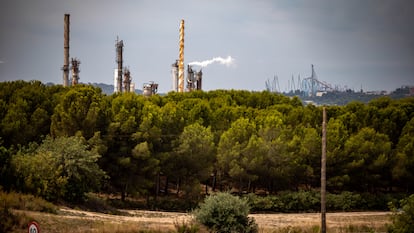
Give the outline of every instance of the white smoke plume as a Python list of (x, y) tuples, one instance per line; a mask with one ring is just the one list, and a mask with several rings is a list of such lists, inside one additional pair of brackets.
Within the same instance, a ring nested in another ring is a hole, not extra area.
[(189, 65), (192, 66), (198, 66), (205, 67), (211, 64), (216, 62), (224, 65), (229, 66), (233, 64), (234, 63), (234, 59), (230, 56), (226, 57), (228, 58), (217, 57), (213, 58), (212, 59), (200, 62), (198, 61), (190, 62)]

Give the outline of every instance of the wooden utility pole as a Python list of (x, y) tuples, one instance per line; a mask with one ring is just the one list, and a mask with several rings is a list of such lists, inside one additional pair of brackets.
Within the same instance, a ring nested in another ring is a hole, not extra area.
[(326, 233), (326, 110), (324, 106), (323, 108), (323, 112), (322, 133), (322, 149), (321, 168), (321, 233)]

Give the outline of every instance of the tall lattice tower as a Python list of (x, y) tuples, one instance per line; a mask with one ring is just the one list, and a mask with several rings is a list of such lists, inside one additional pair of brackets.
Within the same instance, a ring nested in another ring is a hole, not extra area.
[(129, 68), (126, 68), (125, 66), (124, 71), (124, 77), (123, 84), (124, 92), (131, 92), (131, 81), (132, 81)]
[(181, 20), (180, 27), (179, 47), (179, 54), (178, 73), (178, 92), (184, 92), (184, 20)]
[(73, 58), (71, 59), (72, 75), (72, 86), (74, 86), (78, 84), (79, 80), (79, 75), (80, 71), (79, 67), (80, 63), (81, 63), (79, 59), (75, 58)]
[(117, 72), (117, 78), (116, 76), (117, 82), (117, 92), (120, 93), (122, 92), (123, 88), (122, 89), (123, 71), (123, 49), (124, 45), (122, 40), (119, 40), (117, 37), (115, 48), (116, 46), (116, 61), (118, 65)]

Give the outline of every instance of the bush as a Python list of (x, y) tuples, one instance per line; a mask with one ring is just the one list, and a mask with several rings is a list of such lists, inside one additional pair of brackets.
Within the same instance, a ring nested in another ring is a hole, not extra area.
[(116, 215), (127, 215), (127, 213), (125, 213), (110, 205), (110, 203), (104, 198), (103, 198), (96, 194), (91, 193), (87, 193), (83, 202), (75, 205), (69, 205), (70, 207), (74, 208), (79, 208), (83, 210), (102, 213)]
[[(281, 192), (277, 195), (267, 196), (258, 196), (252, 193), (245, 195), (253, 211), (258, 212), (262, 211), (267, 212), (281, 212), (285, 213), (300, 212), (316, 212), (320, 211), (320, 195), (319, 191), (304, 191), (294, 192), (284, 191), (286, 192)], [(328, 211), (347, 211), (388, 210), (387, 204), (390, 202), (401, 199), (402, 195), (400, 194), (384, 194), (378, 193), (374, 194), (366, 193), (361, 194), (346, 191), (337, 194), (327, 193), (326, 198), (326, 206)]]
[(212, 231), (220, 233), (250, 233), (250, 232), (254, 233), (258, 232), (258, 227), (253, 218), (249, 218), (248, 216), (250, 208), (246, 199), (241, 199), (228, 193), (219, 193), (206, 198), (199, 208), (194, 211), (195, 219)]
[(176, 230), (177, 233), (195, 233), (199, 232), (199, 227), (198, 225), (191, 222), (189, 223), (184, 222), (180, 224), (181, 223), (175, 222), (174, 221), (174, 226)]
[(298, 192), (287, 192), (281, 193), (280, 198), (281, 202), (284, 203), (283, 207), (282, 212), (314, 212), (320, 210), (320, 196), (319, 192), (311, 191), (300, 191)]
[(397, 211), (397, 207), (393, 207), (394, 214), (392, 218), (392, 226), (390, 226), (389, 231), (389, 232), (394, 233), (410, 233), (414, 232), (414, 194), (407, 198), (400, 201), (401, 209), (401, 211)]
[[(48, 203), (40, 198), (36, 198), (30, 195), (23, 195), (15, 193), (5, 193), (0, 191), (0, 232), (22, 232), (22, 229), (26, 229), (28, 222), (34, 219), (30, 219), (24, 214), (13, 213), (12, 209), (31, 210), (53, 212), (54, 209), (52, 204)], [(33, 203), (27, 206), (27, 201), (31, 201)]]
[(343, 192), (339, 194), (329, 194), (328, 192), (327, 197), (326, 196), (327, 201), (326, 205), (328, 210), (339, 211), (350, 211), (355, 210), (358, 208), (362, 208), (362, 199), (360, 194), (355, 194), (351, 192), (343, 191), (345, 192)]
[(0, 225), (0, 232), (10, 232), (19, 222), (19, 217), (15, 215), (11, 212), (7, 206), (6, 207), (0, 206), (0, 220), (1, 218)]
[(41, 198), (30, 195), (22, 194), (13, 192), (7, 193), (3, 192), (0, 192), (0, 204), (5, 206), (7, 203), (7, 207), (13, 209), (26, 210), (44, 212), (52, 213), (56, 214), (57, 212), (57, 207), (51, 203)]

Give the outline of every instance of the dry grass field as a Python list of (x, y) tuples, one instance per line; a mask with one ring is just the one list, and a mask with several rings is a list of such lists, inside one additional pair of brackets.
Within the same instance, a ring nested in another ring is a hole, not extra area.
[[(30, 219), (34, 219), (40, 224), (41, 232), (44, 233), (52, 232), (57, 233), (70, 232), (75, 233), (98, 232), (116, 232), (120, 233), (141, 232), (175, 232), (175, 225), (184, 223), (189, 224), (192, 219), (190, 214), (170, 212), (146, 211), (131, 210), (125, 211), (129, 216), (113, 215), (62, 208), (57, 215), (28, 211), (16, 211), (17, 213), (26, 215)], [(343, 213), (327, 213), (327, 226), (328, 232), (336, 233), (349, 232), (386, 232), (386, 226), (390, 221), (390, 212), (347, 212)], [(252, 214), (259, 226), (259, 232), (267, 233), (294, 232), (319, 232), (320, 215), (316, 213), (303, 213), (301, 214)], [(26, 228), (16, 232), (27, 232)], [(199, 232), (206, 232), (202, 230)]]

